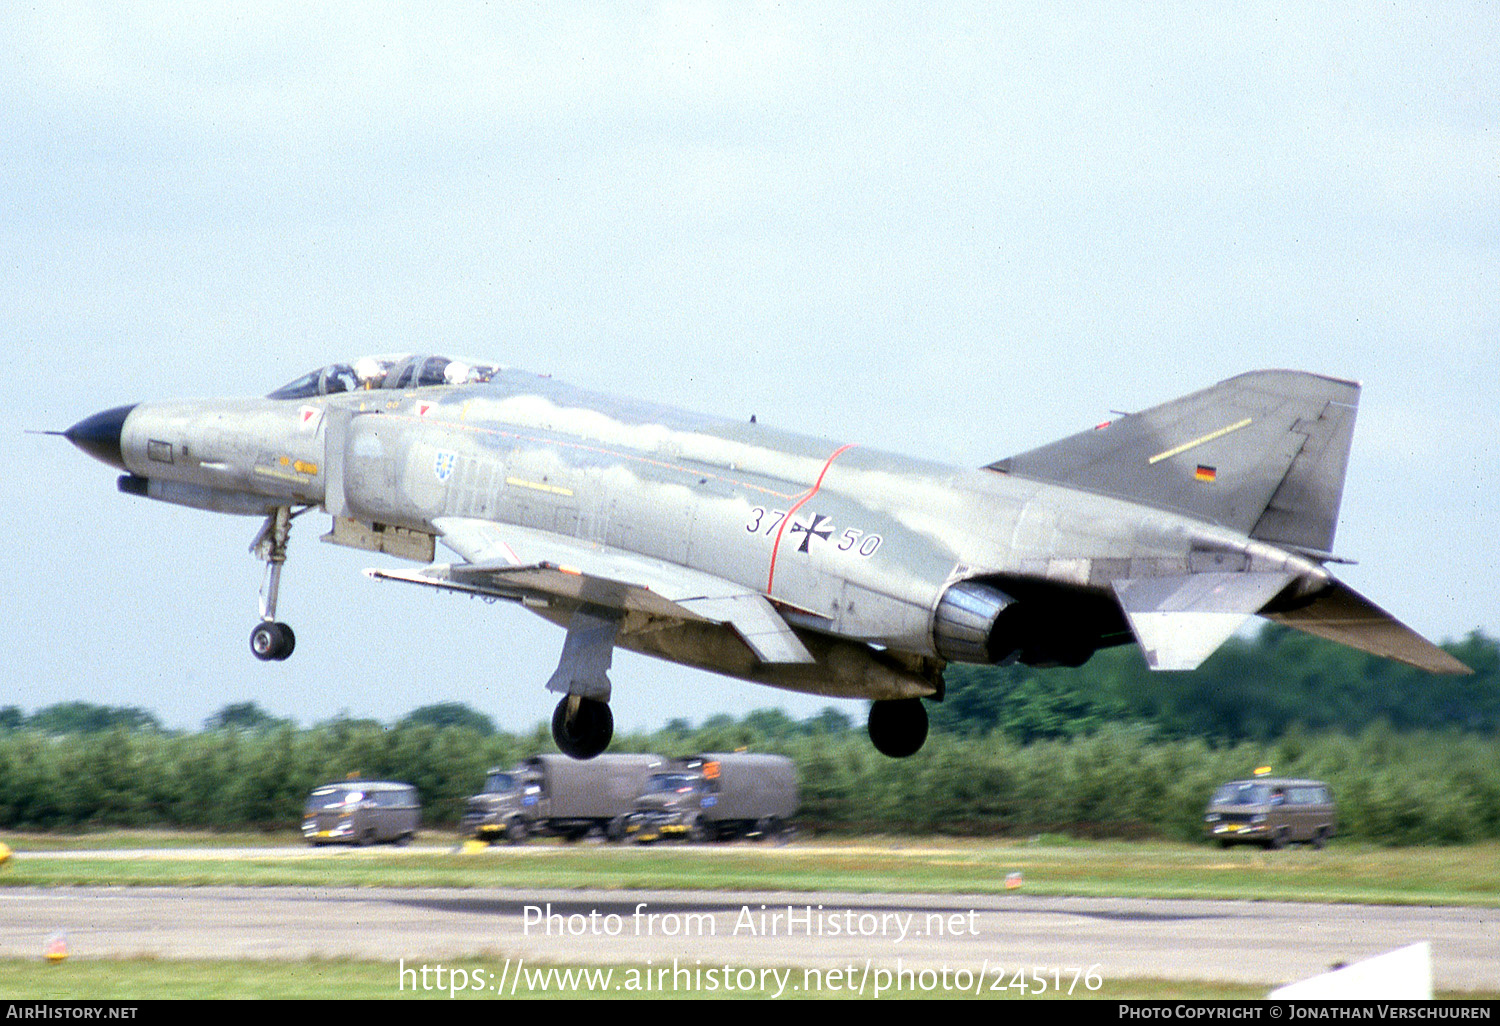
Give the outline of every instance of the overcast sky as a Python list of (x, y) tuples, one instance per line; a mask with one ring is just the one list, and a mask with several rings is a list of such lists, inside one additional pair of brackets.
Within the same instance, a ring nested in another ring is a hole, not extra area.
[[(0, 438), (6, 568), (0, 703), (33, 709), (70, 699), (147, 707), (172, 727), (195, 727), (225, 703), (248, 700), (306, 724), (343, 712), (390, 721), (427, 702), (462, 700), (514, 729), (546, 719), (562, 631), (520, 610), (363, 578), (358, 571), (382, 558), (318, 543), (328, 519), (311, 513), (295, 526), (280, 608), (299, 640), (288, 663), (260, 664), (248, 652), (262, 567), (246, 552), (259, 524), (118, 495), (112, 472), (56, 438), (28, 435), (122, 403), (183, 396), (263, 394), (313, 367), (371, 352), (440, 351), (486, 357), (583, 385), (972, 467), (1254, 368), (1287, 366), (1361, 380), (1364, 388), (1336, 546), (1345, 580), (1434, 639), (1500, 633), (1500, 443), (1500, 18), (1489, 4), (761, 4), (77, 4), (0, 7), (0, 304), (13, 414)], [(801, 717), (827, 704), (619, 652), (612, 675), (621, 729), (779, 704)]]

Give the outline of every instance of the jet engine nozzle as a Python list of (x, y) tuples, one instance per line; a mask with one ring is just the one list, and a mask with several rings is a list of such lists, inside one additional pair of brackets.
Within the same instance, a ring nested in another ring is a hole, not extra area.
[(1005, 644), (1003, 652), (995, 650), (999, 641), (996, 625), (1002, 613), (1015, 602), (1010, 596), (996, 588), (971, 581), (964, 581), (954, 585), (943, 594), (934, 616), (933, 631), (935, 649), (943, 658), (953, 662), (987, 664), (998, 663), (1014, 651), (1014, 645)]
[(63, 432), (63, 436), (82, 451), (100, 461), (123, 470), (127, 469), (122, 454), (121, 440), (124, 423), (131, 412), (139, 404), (131, 404), (106, 410), (84, 419)]

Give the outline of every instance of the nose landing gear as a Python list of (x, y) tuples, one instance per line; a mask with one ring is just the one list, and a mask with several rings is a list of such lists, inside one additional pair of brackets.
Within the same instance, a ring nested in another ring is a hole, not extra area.
[(274, 660), (278, 661), (285, 660), (292, 652), (295, 646), (295, 637), (291, 628), (284, 623), (269, 621), (262, 621), (251, 631), (250, 646), (253, 654), (262, 661)]
[(275, 621), (281, 571), (285, 561), (291, 519), (293, 515), (288, 507), (279, 507), (268, 518), (251, 546), (251, 552), (268, 564), (260, 595), (260, 608), (261, 620), (252, 631), (250, 638), (250, 648), (255, 657), (263, 661), (283, 661), (291, 655), (295, 646), (295, 635), (288, 625)]

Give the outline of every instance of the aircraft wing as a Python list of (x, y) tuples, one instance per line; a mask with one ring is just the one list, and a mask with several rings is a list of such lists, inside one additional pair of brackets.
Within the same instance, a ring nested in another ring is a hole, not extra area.
[(764, 595), (733, 582), (657, 559), (545, 531), (468, 518), (442, 518), (434, 522), (444, 543), (465, 559), (464, 563), (435, 565), (412, 571), (378, 569), (365, 571), (373, 577), (400, 580), (511, 600), (556, 599), (660, 619), (705, 621), (730, 627), (763, 664), (814, 663), (814, 658)]

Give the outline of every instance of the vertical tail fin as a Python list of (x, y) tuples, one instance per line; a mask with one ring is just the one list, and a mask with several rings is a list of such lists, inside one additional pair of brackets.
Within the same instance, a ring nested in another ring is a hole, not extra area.
[(1331, 550), (1360, 391), (1357, 383), (1296, 371), (1269, 370), (1242, 374), (1201, 391), (991, 465), (989, 469), (1114, 496), (1202, 518), (1268, 542), (1325, 554)]

